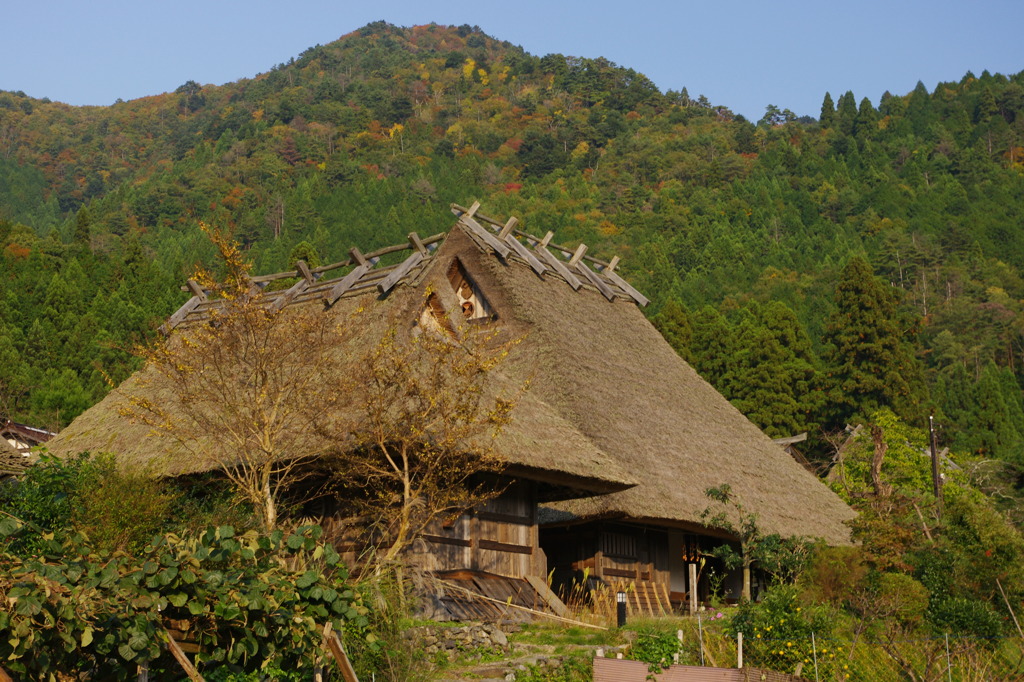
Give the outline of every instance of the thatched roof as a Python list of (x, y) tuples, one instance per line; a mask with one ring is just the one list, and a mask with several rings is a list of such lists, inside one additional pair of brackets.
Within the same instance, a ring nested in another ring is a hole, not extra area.
[[(696, 527), (708, 502), (703, 491), (726, 483), (767, 532), (820, 537), (832, 543), (849, 542), (844, 522), (855, 513), (726, 401), (672, 350), (637, 307), (647, 301), (614, 272), (617, 259), (607, 263), (586, 256), (583, 249), (568, 250), (517, 230), (513, 221), (503, 223), (475, 214), (474, 208), (453, 207), (460, 219), (450, 232), (424, 241), (411, 235), (409, 250), (400, 262), (380, 267), (355, 250), (345, 263), (286, 274), (301, 279), (290, 290), (267, 294), (286, 306), (332, 299), (324, 314), (344, 315), (363, 307), (368, 322), (360, 335), (369, 344), (394, 320), (415, 328), (424, 311), (425, 291), (435, 291), (443, 310), (458, 310), (461, 300), (448, 279), (456, 260), (484, 299), (500, 333), (524, 339), (500, 367), (498, 380), (519, 383), (528, 379), (531, 385), (499, 439), (498, 454), (518, 473), (580, 489), (621, 491), (557, 504), (550, 511), (564, 520), (614, 516)], [(149, 428), (120, 418), (118, 407), (136, 386), (136, 375), (74, 422), (48, 445), (54, 452), (111, 451), (128, 461), (157, 468), (161, 473), (178, 474), (209, 468), (210, 463), (187, 458), (149, 435)], [(193, 285), (194, 296), (169, 322), (168, 327), (201, 323), (215, 304)], [(328, 279), (324, 273), (340, 267), (346, 274)]]
[(8, 419), (0, 420), (0, 437), (12, 440), (16, 442), (19, 449), (27, 449), (45, 443), (55, 436), (55, 433), (44, 429), (14, 422)]

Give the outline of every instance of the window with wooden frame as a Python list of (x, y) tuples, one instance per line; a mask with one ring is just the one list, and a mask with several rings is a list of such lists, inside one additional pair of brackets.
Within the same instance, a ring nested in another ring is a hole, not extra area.
[(459, 308), (464, 319), (472, 323), (486, 323), (497, 319), (497, 315), (476, 283), (469, 277), (460, 261), (456, 258), (452, 262), (448, 272), (448, 278), (459, 302)]

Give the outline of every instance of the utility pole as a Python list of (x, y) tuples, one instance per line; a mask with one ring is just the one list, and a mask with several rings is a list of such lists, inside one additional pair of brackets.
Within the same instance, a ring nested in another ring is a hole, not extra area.
[(937, 501), (938, 516), (941, 520), (943, 503), (942, 498), (941, 482), (938, 457), (936, 446), (933, 415), (929, 415), (929, 430), (931, 457), (933, 487), (933, 491)]

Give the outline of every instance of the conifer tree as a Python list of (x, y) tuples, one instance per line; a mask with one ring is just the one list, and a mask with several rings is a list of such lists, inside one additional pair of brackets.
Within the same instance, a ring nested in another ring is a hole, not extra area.
[(877, 112), (874, 108), (869, 99), (866, 97), (861, 100), (857, 114), (854, 123), (854, 131), (857, 136), (863, 136), (877, 129)]
[(670, 299), (658, 314), (652, 320), (655, 326), (673, 349), (685, 360), (692, 363), (692, 354), (690, 349), (693, 332), (688, 313), (685, 307), (674, 299)]
[(839, 98), (836, 117), (838, 129), (845, 135), (853, 134), (857, 112), (857, 106), (853, 91), (848, 91)]
[(827, 386), (831, 427), (842, 427), (845, 422), (856, 417), (863, 418), (881, 407), (890, 407), (899, 415), (911, 422), (919, 417), (922, 388), (922, 372), (909, 340), (913, 330), (899, 313), (894, 289), (884, 286), (874, 275), (870, 265), (862, 256), (854, 256), (843, 270), (834, 294), (835, 311), (831, 315), (825, 334), (826, 348)]
[(691, 352), (692, 364), (702, 377), (727, 397), (725, 380), (734, 350), (733, 341), (733, 330), (724, 316), (711, 306), (705, 306), (691, 315)]
[(967, 404), (960, 414), (955, 415), (957, 423), (956, 445), (981, 455), (1024, 465), (1024, 435), (1021, 431), (1024, 418), (1020, 397), (1020, 390), (1010, 370), (998, 367), (992, 362), (988, 362), (977, 381), (971, 385), (966, 383), (954, 388), (966, 394)]
[(91, 218), (87, 208), (83, 206), (79, 210), (76, 215), (74, 238), (75, 243), (85, 246), (89, 246), (90, 239)]
[(818, 383), (818, 373), (810, 341), (795, 314), (783, 302), (773, 301), (748, 312), (736, 329), (736, 349), (730, 362), (725, 380), (726, 390), (734, 406), (772, 437), (783, 437), (810, 430), (814, 413), (820, 408), (822, 395)]
[(824, 128), (830, 128), (834, 124), (835, 112), (835, 106), (830, 93), (826, 91), (824, 98), (819, 119), (820, 125)]

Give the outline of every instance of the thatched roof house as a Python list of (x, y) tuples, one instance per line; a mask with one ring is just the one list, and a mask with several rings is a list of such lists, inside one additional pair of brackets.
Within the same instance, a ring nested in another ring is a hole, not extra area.
[[(672, 350), (639, 309), (648, 301), (617, 275), (615, 265), (585, 256), (585, 246), (571, 251), (517, 230), (514, 219), (505, 224), (478, 214), (474, 208), (452, 207), (459, 219), (449, 233), (422, 240), (413, 234), (399, 261), (386, 266), (375, 263), (374, 255), (394, 256), (397, 248), (364, 255), (355, 250), (346, 262), (311, 270), (301, 264), (298, 271), (280, 275), (300, 278), (292, 288), (266, 295), (282, 305), (324, 305), (326, 314), (345, 315), (357, 307), (367, 308), (363, 339), (376, 339), (390, 323), (412, 330), (438, 324), (438, 311), (462, 310), (466, 317), (523, 339), (499, 372), (512, 383), (529, 379), (531, 386), (499, 440), (498, 452), (509, 464), (509, 473), (547, 486), (548, 519), (556, 524), (614, 518), (657, 523), (691, 531), (703, 530), (699, 514), (709, 505), (704, 490), (726, 483), (767, 532), (821, 538), (833, 544), (850, 541), (845, 523), (855, 512), (741, 414)], [(133, 377), (65, 429), (49, 446), (53, 452), (112, 451), (123, 459), (172, 475), (204, 470), (212, 463), (187, 457), (148, 435), (149, 428), (120, 418), (119, 407), (139, 379)], [(193, 298), (169, 321), (168, 327), (202, 323), (214, 303), (193, 285)], [(341, 276), (324, 274), (341, 266)], [(265, 283), (278, 275), (253, 279)]]

